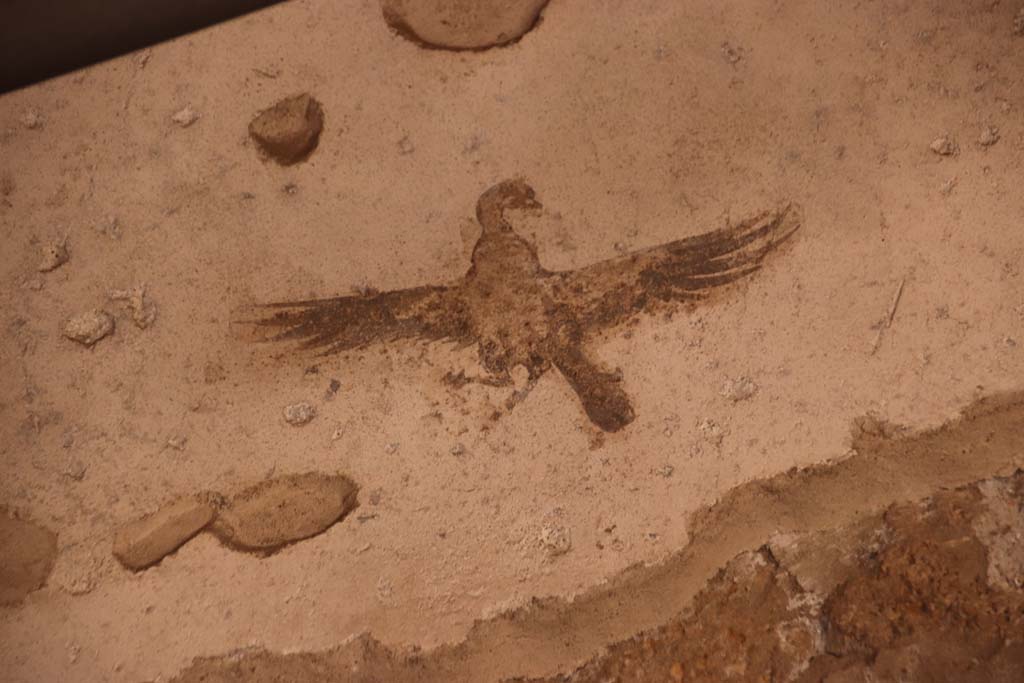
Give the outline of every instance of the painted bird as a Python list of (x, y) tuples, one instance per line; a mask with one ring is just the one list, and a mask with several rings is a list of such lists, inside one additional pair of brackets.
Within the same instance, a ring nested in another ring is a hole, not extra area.
[(260, 315), (244, 322), (254, 325), (263, 340), (300, 342), (301, 347), (329, 354), (402, 339), (446, 340), (465, 345), (477, 344), (481, 365), (492, 375), (489, 383), (510, 384), (512, 368), (525, 366), (531, 384), (554, 366), (576, 392), (589, 419), (603, 431), (616, 432), (634, 420), (635, 413), (619, 374), (601, 366), (586, 353), (587, 341), (601, 332), (622, 324), (639, 314), (681, 302), (698, 303), (712, 292), (759, 269), (765, 258), (800, 227), (796, 209), (790, 206), (767, 212), (733, 226), (619, 256), (571, 271), (549, 271), (542, 266), (535, 247), (513, 230), (508, 213), (514, 210), (540, 210), (533, 188), (518, 178), (495, 184), (479, 198), (475, 212), (482, 231), (472, 253), (471, 266), (461, 279), (446, 285), (429, 285), (379, 293), (257, 305)]

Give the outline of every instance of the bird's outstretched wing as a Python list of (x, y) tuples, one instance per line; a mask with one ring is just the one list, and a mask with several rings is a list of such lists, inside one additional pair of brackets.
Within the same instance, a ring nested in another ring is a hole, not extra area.
[(583, 328), (591, 328), (615, 325), (662, 302), (699, 300), (706, 297), (712, 289), (731, 283), (759, 269), (766, 256), (795, 232), (799, 226), (798, 212), (793, 206), (787, 206), (779, 210), (767, 212), (736, 225), (624, 255), (575, 270), (552, 274), (554, 295), (560, 303), (574, 309)]
[(359, 348), (376, 341), (384, 342), (414, 337), (430, 341), (445, 339), (463, 341), (469, 336), (468, 320), (456, 289), (442, 286), (424, 286), (362, 295), (256, 305), (250, 308), (248, 319), (236, 321), (250, 328), (258, 341), (297, 341), (303, 349), (317, 349), (326, 354)]

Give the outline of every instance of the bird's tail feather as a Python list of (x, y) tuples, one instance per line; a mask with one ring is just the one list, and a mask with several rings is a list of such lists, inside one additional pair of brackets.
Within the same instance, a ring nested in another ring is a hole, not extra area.
[(635, 419), (635, 413), (629, 399), (621, 385), (621, 378), (618, 374), (605, 371), (597, 364), (585, 356), (579, 348), (571, 348), (557, 354), (553, 361), (579, 397), (585, 412), (592, 422), (606, 432), (617, 432)]

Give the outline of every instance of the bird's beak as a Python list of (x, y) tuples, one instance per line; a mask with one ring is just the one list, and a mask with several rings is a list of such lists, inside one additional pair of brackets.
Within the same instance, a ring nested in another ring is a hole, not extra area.
[(510, 210), (522, 211), (529, 214), (535, 215), (540, 215), (543, 205), (531, 195), (523, 195), (506, 202), (504, 208)]
[(544, 208), (539, 200), (537, 200), (532, 189), (527, 187), (525, 192), (515, 198), (512, 202), (512, 208), (525, 211), (532, 213), (538, 213)]
[(514, 210), (524, 211), (537, 214), (542, 209), (542, 205), (535, 197), (534, 190), (524, 182), (519, 180), (501, 182), (484, 193), (478, 203), (478, 207), (485, 207), (496, 202), (499, 211)]
[(524, 204), (523, 208), (528, 211), (532, 213), (539, 213), (543, 210), (543, 205), (538, 200), (533, 197), (529, 197)]

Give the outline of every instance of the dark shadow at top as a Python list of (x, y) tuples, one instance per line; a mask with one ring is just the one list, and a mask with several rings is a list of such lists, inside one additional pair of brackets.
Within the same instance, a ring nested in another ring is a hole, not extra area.
[(172, 2), (156, 2), (146, 0), (0, 0), (0, 93), (20, 88), (195, 31), (251, 12), (275, 4), (281, 0), (176, 0)]

